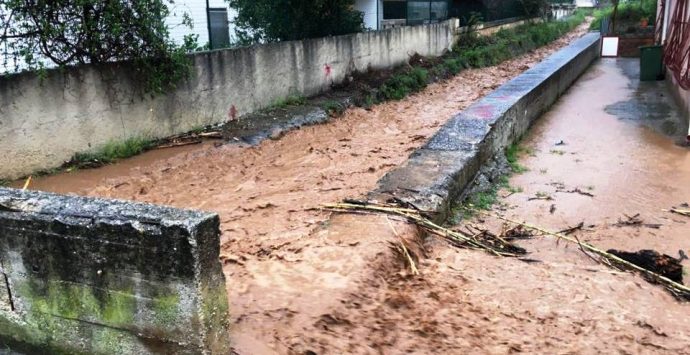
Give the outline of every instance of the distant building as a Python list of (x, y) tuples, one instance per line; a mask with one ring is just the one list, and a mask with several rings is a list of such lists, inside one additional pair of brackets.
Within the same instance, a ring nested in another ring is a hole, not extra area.
[(384, 29), (402, 26), (433, 23), (445, 20), (449, 18), (458, 18), (462, 21), (469, 18), (473, 14), (477, 14), (486, 22), (501, 20), (523, 16), (523, 7), (518, 0), (356, 0), (355, 8), (364, 13), (364, 26), (371, 30)]
[(409, 25), (413, 25), (443, 21), (449, 18), (448, 14), (448, 10), (452, 1), (446, 0), (356, 0), (355, 9), (364, 13), (364, 24), (367, 29), (372, 30), (377, 30)]
[[(690, 121), (690, 33), (685, 26), (690, 22), (690, 2), (679, 0), (666, 0), (664, 1), (659, 1), (657, 17), (662, 20), (657, 27), (657, 41), (664, 45), (664, 60), (666, 67), (666, 79), (669, 83), (675, 98), (678, 102), (683, 111), (686, 121)], [(690, 142), (690, 126), (687, 135), (688, 142)]]
[(598, 4), (598, 0), (575, 0), (575, 3), (577, 7), (582, 8), (592, 8), (597, 6)]
[[(185, 35), (194, 34), (198, 36), (198, 42), (200, 46), (209, 46), (209, 48), (220, 48), (229, 47), (234, 41), (235, 30), (233, 24), (233, 20), (236, 16), (236, 11), (228, 7), (228, 4), (223, 0), (176, 0), (170, 5), (170, 14), (166, 20), (169, 27), (171, 38), (180, 44), (183, 40)], [(184, 14), (188, 14), (192, 21), (193, 27), (191, 30), (182, 24)]]

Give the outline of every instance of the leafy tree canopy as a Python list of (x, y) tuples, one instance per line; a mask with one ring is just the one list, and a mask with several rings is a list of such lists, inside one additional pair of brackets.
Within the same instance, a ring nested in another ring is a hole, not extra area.
[[(47, 66), (61, 66), (102, 63), (120, 61), (132, 61), (149, 91), (160, 92), (167, 90), (188, 73), (190, 64), (185, 52), (195, 47), (195, 38), (189, 35), (183, 44), (176, 44), (169, 37), (169, 32), (165, 22), (172, 0), (0, 0), (0, 53), (3, 57), (1, 64), (5, 72), (36, 69), (40, 70)], [(192, 26), (189, 17), (185, 16), (185, 25)]]
[(243, 44), (255, 43), (265, 41), (272, 41), (295, 40), (345, 34), (363, 31), (363, 13), (354, 10), (354, 0), (227, 0), (230, 6), (237, 10), (238, 14), (235, 23), (239, 40)]

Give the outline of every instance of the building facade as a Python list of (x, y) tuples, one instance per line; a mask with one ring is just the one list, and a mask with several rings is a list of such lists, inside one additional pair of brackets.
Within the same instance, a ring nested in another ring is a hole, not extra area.
[[(690, 121), (690, 0), (659, 0), (658, 5), (657, 39), (664, 47), (664, 63), (666, 66), (666, 78), (678, 103), (684, 111), (685, 118)], [(688, 139), (690, 142), (690, 129), (689, 127)]]
[[(228, 6), (224, 0), (176, 0), (170, 5), (170, 14), (166, 20), (169, 27), (171, 38), (180, 44), (186, 35), (193, 34), (197, 35), (199, 45), (208, 48), (223, 48), (228, 47), (235, 42), (233, 21), (236, 16), (236, 11)], [(185, 14), (191, 18), (192, 22), (192, 27), (191, 29), (183, 24)]]
[(523, 7), (519, 0), (357, 0), (355, 5), (356, 9), (364, 13), (364, 23), (366, 28), (370, 30), (385, 29), (403, 26), (433, 23), (445, 20), (449, 18), (459, 18), (462, 24), (473, 15), (477, 15), (485, 22), (490, 22), (520, 17), (524, 15)]

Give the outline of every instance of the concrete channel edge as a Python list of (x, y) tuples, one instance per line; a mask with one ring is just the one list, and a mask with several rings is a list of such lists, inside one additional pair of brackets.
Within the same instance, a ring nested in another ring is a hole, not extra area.
[(216, 354), (229, 353), (228, 308), (225, 280), (219, 259), (219, 218), (216, 214), (131, 202), (0, 188), (0, 347), (28, 354), (44, 353), (73, 354), (173, 354), (181, 353)]
[(508, 82), (452, 118), (422, 147), (413, 152), (404, 165), (388, 173), (379, 181), (376, 189), (368, 195), (369, 200), (385, 201), (395, 198), (412, 204), (422, 210), (439, 212), (437, 220), (442, 221), (448, 217), (452, 201), (462, 194), (473, 180), (481, 168), (489, 159), (515, 142), (528, 130), (532, 123), (551, 107), (599, 56), (600, 38), (599, 33), (588, 33), (512, 80)]

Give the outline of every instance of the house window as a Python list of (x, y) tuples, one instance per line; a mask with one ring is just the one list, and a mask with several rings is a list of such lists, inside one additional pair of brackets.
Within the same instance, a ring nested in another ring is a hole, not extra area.
[(407, 5), (406, 1), (383, 1), (383, 19), (406, 19), (407, 17), (406, 12), (407, 14)]
[(226, 48), (230, 46), (229, 29), (228, 13), (226, 8), (208, 8), (209, 28), (209, 43), (211, 49)]
[(418, 0), (407, 1), (407, 19), (408, 25), (415, 25), (438, 22), (448, 18), (448, 1), (444, 0), (428, 0), (426, 1)]

